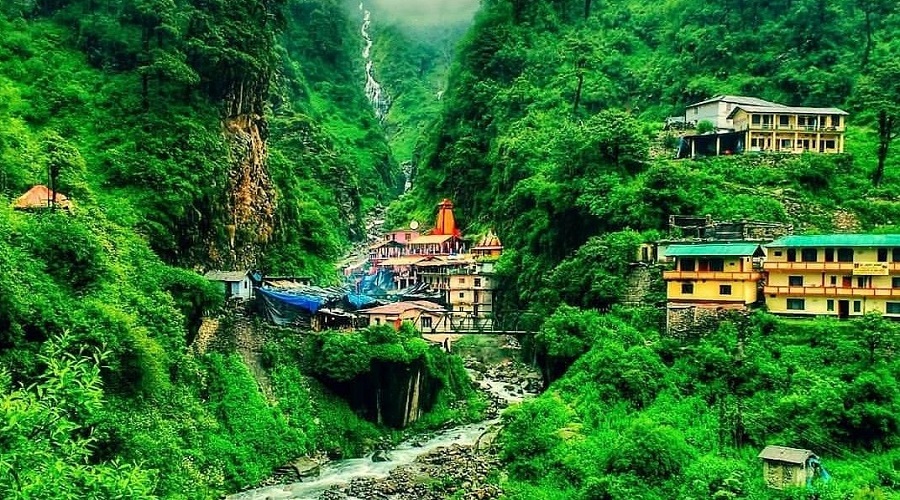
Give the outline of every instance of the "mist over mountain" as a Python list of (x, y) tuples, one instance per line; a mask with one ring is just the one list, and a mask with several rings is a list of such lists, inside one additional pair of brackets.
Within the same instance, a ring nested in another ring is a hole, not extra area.
[(405, 25), (414, 26), (421, 26), (450, 25), (471, 20), (479, 6), (479, 0), (372, 0), (366, 3), (366, 7), (375, 12), (386, 13), (395, 21)]

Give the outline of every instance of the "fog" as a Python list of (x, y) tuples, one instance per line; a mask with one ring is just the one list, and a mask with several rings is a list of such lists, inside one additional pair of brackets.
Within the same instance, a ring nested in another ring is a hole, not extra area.
[(379, 17), (386, 16), (392, 20), (408, 26), (418, 27), (440, 25), (444, 26), (471, 21), (480, 4), (480, 0), (365, 0), (364, 3), (366, 7)]

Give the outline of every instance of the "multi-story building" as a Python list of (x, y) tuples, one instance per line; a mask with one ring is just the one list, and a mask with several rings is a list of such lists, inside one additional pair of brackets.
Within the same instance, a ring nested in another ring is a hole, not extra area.
[(669, 246), (665, 251), (666, 258), (674, 259), (675, 269), (663, 273), (667, 289), (667, 323), (671, 331), (675, 323), (692, 323), (705, 314), (713, 314), (722, 309), (745, 309), (758, 301), (758, 284), (763, 277), (757, 261), (766, 254), (759, 244), (742, 242), (723, 243), (677, 244)]
[(779, 104), (754, 97), (727, 95), (720, 95), (689, 105), (685, 109), (685, 123), (696, 125), (704, 121), (711, 123), (717, 131), (731, 131), (734, 127), (730, 114), (738, 105), (771, 106), (782, 106)]
[(709, 133), (683, 136), (676, 154), (678, 158), (758, 152), (762, 151), (788, 153), (818, 152), (823, 153), (843, 153), (847, 112), (837, 108), (825, 108), (788, 106), (751, 97), (737, 96), (718, 96), (687, 107), (685, 119), (694, 124), (707, 121), (712, 124), (713, 131)]
[(875, 312), (900, 318), (900, 234), (828, 234), (830, 235), (786, 236), (767, 245), (768, 254), (764, 267), (769, 276), (764, 290), (766, 305), (771, 313), (796, 316), (825, 315), (843, 318)]
[(847, 112), (836, 108), (819, 108), (807, 107), (738, 105), (728, 116), (733, 122), (735, 132), (742, 132), (744, 148), (748, 151), (768, 151), (792, 153), (812, 152), (829, 153), (844, 153), (844, 137)]

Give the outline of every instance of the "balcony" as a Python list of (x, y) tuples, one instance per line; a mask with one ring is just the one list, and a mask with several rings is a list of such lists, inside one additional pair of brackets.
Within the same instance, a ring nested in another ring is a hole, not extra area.
[(664, 280), (704, 280), (727, 281), (756, 281), (762, 279), (762, 273), (756, 271), (750, 272), (725, 272), (703, 271), (664, 271), (663, 276)]
[(789, 132), (812, 133), (831, 133), (836, 134), (845, 132), (844, 126), (838, 127), (833, 126), (811, 125), (785, 125), (766, 123), (751, 124), (744, 124), (740, 131), (748, 130), (755, 131), (776, 131)]
[[(802, 271), (806, 270), (811, 271), (854, 271), (854, 262), (776, 262), (766, 261), (763, 265), (764, 270), (769, 271)], [(889, 273), (900, 272), (900, 262), (887, 263)]]
[(848, 297), (880, 297), (889, 298), (900, 297), (900, 289), (884, 288), (857, 288), (845, 287), (801, 286), (764, 286), (764, 294), (803, 296)]

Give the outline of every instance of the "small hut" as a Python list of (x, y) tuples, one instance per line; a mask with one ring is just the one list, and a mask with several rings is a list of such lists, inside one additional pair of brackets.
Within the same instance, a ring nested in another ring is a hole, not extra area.
[(810, 450), (769, 445), (765, 447), (757, 457), (763, 459), (763, 470), (764, 478), (768, 487), (776, 489), (783, 489), (787, 487), (800, 487), (805, 486), (815, 473), (814, 463), (818, 463), (817, 456)]
[(237, 298), (244, 300), (250, 300), (253, 296), (253, 281), (249, 270), (229, 271), (220, 271), (214, 270), (206, 273), (205, 277), (211, 281), (222, 283), (225, 293), (225, 299)]
[(18, 210), (37, 210), (51, 208), (55, 205), (59, 209), (72, 210), (72, 204), (68, 197), (61, 193), (56, 192), (54, 197), (54, 192), (45, 185), (35, 185), (28, 191), (17, 199), (14, 204), (14, 208)]

